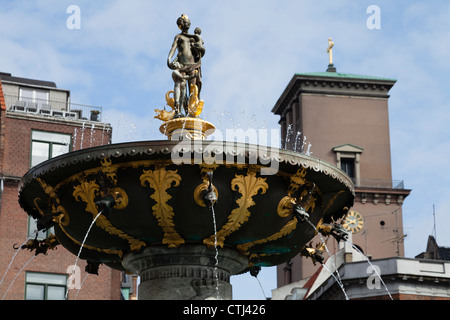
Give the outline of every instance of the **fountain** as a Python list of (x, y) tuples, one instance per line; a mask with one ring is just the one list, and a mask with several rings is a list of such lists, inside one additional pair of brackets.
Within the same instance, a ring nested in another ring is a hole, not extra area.
[[(95, 270), (102, 264), (115, 269), (131, 272), (140, 275), (139, 299), (232, 299), (230, 276), (247, 272), (256, 276), (261, 267), (274, 266), (285, 262), (302, 252), (318, 258), (317, 252), (307, 244), (317, 234), (310, 224), (330, 235), (339, 236), (339, 227), (335, 222), (344, 216), (354, 202), (354, 189), (350, 178), (334, 166), (314, 157), (292, 151), (245, 143), (221, 141), (208, 141), (207, 137), (216, 129), (214, 125), (200, 118), (204, 105), (201, 99), (201, 58), (204, 54), (203, 41), (198, 30), (193, 34), (188, 33), (190, 22), (185, 14), (176, 21), (181, 30), (169, 52), (168, 65), (173, 71), (174, 89), (166, 93), (166, 103), (172, 110), (156, 110), (158, 119), (163, 121), (159, 131), (167, 136), (168, 140), (123, 143), (78, 150), (49, 160), (34, 167), (22, 178), (19, 188), (19, 201), (22, 208), (32, 217), (38, 219), (41, 231), (54, 226), (55, 236), (51, 239), (52, 247), (56, 241)], [(180, 53), (172, 60), (177, 48)]]

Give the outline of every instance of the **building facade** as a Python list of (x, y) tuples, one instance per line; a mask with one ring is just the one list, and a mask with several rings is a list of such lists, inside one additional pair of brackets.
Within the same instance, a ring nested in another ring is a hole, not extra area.
[(19, 249), (28, 240), (42, 240), (47, 238), (52, 230), (36, 233), (36, 223), (20, 207), (18, 201), (18, 187), (21, 177), (32, 167), (46, 160), (68, 152), (111, 143), (112, 127), (108, 124), (101, 122), (101, 108), (71, 103), (69, 90), (60, 89), (52, 82), (16, 77), (6, 73), (0, 73), (0, 202), (0, 299), (12, 300), (35, 299), (48, 299), (109, 300), (117, 300), (122, 298), (121, 287), (124, 277), (121, 272), (101, 265), (97, 275), (85, 273), (85, 261), (79, 260), (73, 278), (69, 280), (70, 266), (75, 265), (76, 257), (61, 246), (57, 246), (55, 250), (49, 250), (46, 255)]
[(426, 247), (426, 251), (422, 252), (414, 258), (423, 259), (428, 259), (439, 260), (450, 261), (450, 247), (440, 246), (437, 243), (435, 236), (430, 235), (428, 239)]
[[(399, 256), (404, 256), (402, 214), (402, 204), (411, 191), (404, 188), (403, 181), (393, 180), (391, 166), (391, 152), (390, 147), (388, 102), (390, 89), (395, 85), (395, 80), (376, 77), (339, 73), (333, 67), (324, 72), (295, 74), (271, 111), (280, 117), (282, 145), (286, 148), (300, 152), (308, 152), (306, 145), (313, 156), (334, 164), (345, 172), (354, 180), (356, 197), (355, 202), (344, 223), (344, 227), (352, 234), (353, 243), (366, 255), (374, 259)], [(277, 267), (277, 282), (280, 287), (312, 276), (318, 267), (312, 264), (311, 260), (298, 256), (287, 263)], [(333, 239), (327, 243), (330, 252), (336, 252), (339, 246)], [(312, 241), (317, 243), (321, 240), (317, 237)]]
[[(320, 266), (311, 277), (273, 290), (272, 295), (272, 300), (450, 300), (450, 262), (446, 260), (396, 257), (373, 259), (369, 263), (364, 256), (350, 246), (341, 246), (341, 249), (324, 263), (326, 267)], [(339, 270), (333, 274), (340, 276), (332, 277), (329, 270)]]

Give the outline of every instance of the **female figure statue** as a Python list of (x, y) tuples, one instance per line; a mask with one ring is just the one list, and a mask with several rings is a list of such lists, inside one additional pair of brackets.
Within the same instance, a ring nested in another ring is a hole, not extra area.
[[(173, 43), (168, 56), (167, 63), (168, 67), (173, 70), (172, 77), (174, 81), (174, 97), (175, 117), (181, 117), (181, 106), (185, 110), (185, 114), (188, 114), (187, 108), (188, 104), (188, 89), (192, 84), (197, 85), (199, 96), (201, 89), (201, 58), (204, 56), (205, 50), (203, 41), (200, 35), (201, 33), (200, 29), (196, 27), (195, 34), (188, 34), (191, 23), (187, 15), (183, 14), (177, 21), (177, 25), (181, 29), (181, 33), (175, 36)], [(177, 50), (177, 56), (172, 60)]]

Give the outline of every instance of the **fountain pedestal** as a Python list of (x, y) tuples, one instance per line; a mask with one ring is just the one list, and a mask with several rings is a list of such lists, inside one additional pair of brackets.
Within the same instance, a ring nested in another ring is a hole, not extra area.
[(139, 300), (205, 300), (209, 299), (232, 300), (232, 287), (230, 283), (230, 276), (244, 271), (248, 265), (248, 257), (239, 253), (235, 250), (227, 248), (219, 248), (216, 260), (216, 250), (202, 245), (186, 245), (178, 248), (169, 248), (165, 246), (151, 246), (138, 253), (129, 253), (125, 255), (123, 262), (124, 268), (140, 276), (141, 280), (138, 291)]
[(169, 140), (175, 141), (184, 140), (205, 140), (207, 136), (212, 134), (215, 130), (215, 126), (209, 122), (199, 118), (187, 117), (178, 118), (169, 120), (162, 124), (160, 128), (160, 132), (167, 136)]

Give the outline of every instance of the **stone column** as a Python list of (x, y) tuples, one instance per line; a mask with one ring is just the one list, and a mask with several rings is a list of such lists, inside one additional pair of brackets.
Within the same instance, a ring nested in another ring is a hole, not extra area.
[(163, 246), (149, 247), (138, 253), (130, 253), (125, 255), (123, 265), (125, 269), (140, 276), (141, 280), (138, 290), (138, 300), (206, 300), (211, 299), (232, 300), (232, 288), (230, 282), (230, 276), (242, 272), (248, 265), (248, 258), (235, 250), (227, 248), (218, 248), (218, 262), (216, 266), (216, 252), (214, 248), (210, 249), (203, 245), (184, 245), (177, 248), (170, 248)]

